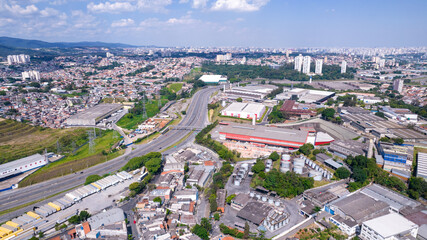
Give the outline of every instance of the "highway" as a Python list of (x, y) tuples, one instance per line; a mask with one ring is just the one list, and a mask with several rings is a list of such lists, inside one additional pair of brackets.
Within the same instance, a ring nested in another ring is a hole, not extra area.
[[(96, 165), (77, 173), (66, 175), (62, 177), (49, 180), (41, 183), (0, 193), (0, 212), (9, 209), (25, 204), (56, 194), (60, 193), (83, 184), (87, 176), (94, 174), (100, 175), (118, 170), (130, 159), (134, 157), (143, 155), (153, 151), (159, 151), (172, 145), (192, 131), (190, 130), (173, 130), (173, 129), (147, 144), (137, 145), (132, 145), (134, 150), (112, 160)], [(207, 117), (207, 105), (210, 97), (218, 88), (211, 87), (199, 90), (193, 97), (190, 105), (185, 116), (178, 126), (184, 126), (205, 127), (208, 122)], [(0, 222), (4, 222), (25, 212), (31, 209), (35, 206), (41, 205), (43, 203), (36, 203), (16, 211), (0, 216)], [(59, 198), (61, 195), (53, 197), (53, 199)], [(187, 141), (193, 138), (189, 137)]]

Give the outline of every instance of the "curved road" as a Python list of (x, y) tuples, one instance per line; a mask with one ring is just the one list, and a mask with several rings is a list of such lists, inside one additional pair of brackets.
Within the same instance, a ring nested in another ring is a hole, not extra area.
[[(84, 183), (87, 176), (94, 174), (100, 175), (120, 169), (130, 159), (134, 157), (143, 155), (153, 151), (159, 151), (170, 146), (178, 141), (192, 130), (169, 130), (168, 132), (147, 144), (139, 145), (132, 145), (135, 149), (131, 152), (106, 162), (96, 165), (84, 170), (82, 174), (79, 173), (66, 175), (62, 177), (53, 179), (26, 187), (0, 193), (0, 212), (9, 209), (38, 200), (42, 198), (68, 190)], [(177, 125), (180, 126), (205, 127), (207, 122), (207, 105), (211, 94), (218, 88), (206, 88), (197, 92), (192, 99), (186, 115), (182, 121)], [(20, 214), (36, 205), (42, 204), (40, 202), (26, 207), (18, 211), (0, 216), (0, 222), (10, 219)], [(59, 198), (57, 196), (53, 198)]]

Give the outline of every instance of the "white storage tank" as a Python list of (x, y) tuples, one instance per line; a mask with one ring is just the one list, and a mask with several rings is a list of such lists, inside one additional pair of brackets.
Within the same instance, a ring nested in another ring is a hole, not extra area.
[(300, 158), (295, 158), (294, 161), (294, 166), (297, 167), (303, 167), (304, 165), (304, 160)]
[(294, 172), (298, 174), (302, 174), (303, 172), (303, 167), (296, 167), (296, 165), (293, 169)]
[(234, 182), (235, 187), (236, 186), (240, 186), (240, 181), (236, 179)]
[(285, 173), (291, 170), (290, 169), (289, 167), (281, 167), (280, 170), (282, 173)]
[(268, 202), (268, 203), (273, 205), (274, 204), (274, 200), (273, 199), (269, 199)]
[(248, 171), (249, 165), (247, 163), (245, 163), (241, 165), (241, 169), (244, 169), (246, 173), (247, 169)]
[(267, 201), (267, 197), (263, 196), (262, 197), (262, 201), (265, 202)]
[(286, 161), (290, 161), (290, 155), (288, 154), (283, 154), (282, 156), (282, 160)]
[(279, 202), (281, 201), (276, 201), (275, 204), (275, 206), (279, 207), (281, 203)]
[(250, 197), (252, 197), (252, 198), (256, 195), (252, 192), (250, 192)]

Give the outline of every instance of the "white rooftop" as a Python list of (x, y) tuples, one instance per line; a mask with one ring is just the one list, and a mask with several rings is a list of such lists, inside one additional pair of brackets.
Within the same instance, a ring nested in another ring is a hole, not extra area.
[(21, 167), (23, 165), (35, 162), (36, 161), (44, 160), (46, 158), (42, 155), (38, 154), (35, 154), (30, 156), (16, 160), (3, 164), (0, 165), (0, 172), (2, 171), (6, 171), (12, 169)]
[(217, 83), (221, 80), (227, 80), (226, 78), (221, 76), (222, 75), (204, 75), (199, 78), (199, 80), (200, 80), (204, 82), (213, 83)]
[(408, 220), (404, 217), (399, 214), (395, 213), (391, 213), (387, 215), (385, 215), (362, 223), (367, 226), (379, 234), (384, 238), (386, 238), (397, 235), (412, 229), (418, 227), (418, 225)]
[(422, 177), (427, 178), (427, 153), (419, 152), (418, 151), (417, 162), (417, 177)]

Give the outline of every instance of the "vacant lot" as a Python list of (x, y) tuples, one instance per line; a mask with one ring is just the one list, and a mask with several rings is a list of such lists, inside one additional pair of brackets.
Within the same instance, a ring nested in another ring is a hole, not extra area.
[(120, 139), (114, 135), (114, 131), (108, 130), (109, 131), (104, 131), (102, 136), (95, 139), (95, 145), (92, 150), (92, 152), (89, 151), (89, 144), (87, 144), (82, 147), (73, 154), (70, 155), (61, 160), (42, 167), (33, 174), (24, 179), (19, 185), (21, 187), (45, 181), (54, 178), (80, 171), (91, 166), (110, 160), (122, 154), (124, 150), (116, 152), (110, 152), (111, 147)]
[(183, 83), (173, 83), (168, 86), (168, 87), (172, 92), (176, 93), (180, 90), (182, 89)]
[[(135, 108), (139, 109), (135, 112), (132, 108), (129, 113), (122, 117), (116, 124), (122, 128), (129, 129), (136, 129), (138, 125), (145, 121), (148, 118), (143, 118), (143, 112), (142, 108), (139, 104), (134, 107)], [(158, 101), (156, 100), (153, 100), (146, 102), (145, 106), (146, 106), (147, 117), (149, 118), (154, 116), (159, 112)], [(161, 106), (163, 106), (169, 100), (163, 99), (161, 101)]]
[(72, 147), (82, 145), (86, 140), (87, 136), (86, 129), (81, 128), (63, 129), (53, 129), (37, 127), (11, 120), (4, 120), (0, 122), (0, 164), (8, 162), (31, 155), (37, 153), (42, 153), (45, 149), (49, 152), (56, 152), (58, 142), (60, 147), (64, 152), (68, 151), (72, 151)]

